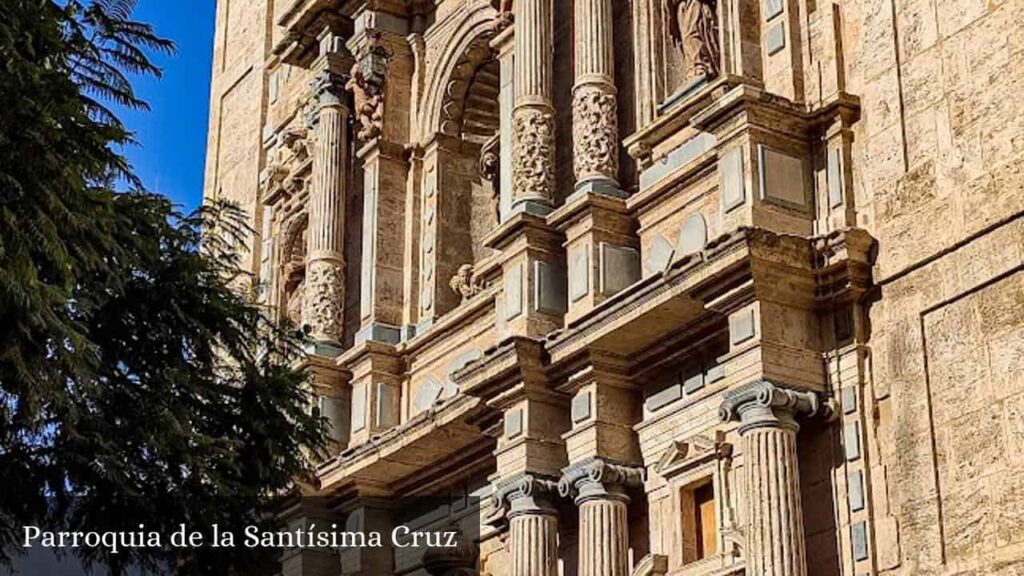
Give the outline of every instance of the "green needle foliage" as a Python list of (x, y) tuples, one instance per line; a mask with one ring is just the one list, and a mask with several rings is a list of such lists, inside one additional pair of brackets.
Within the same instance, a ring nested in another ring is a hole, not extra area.
[[(238, 287), (249, 282), (233, 249), (249, 235), (242, 213), (228, 205), (214, 205), (190, 215), (180, 214), (165, 198), (146, 192), (118, 150), (133, 143), (131, 135), (104, 103), (145, 109), (132, 90), (130, 76), (159, 73), (147, 55), (174, 49), (149, 26), (132, 20), (135, 0), (0, 0), (0, 560), (17, 551), (25, 524), (49, 530), (94, 531), (154, 530), (169, 536), (181, 523), (200, 531), (218, 522), (224, 530), (269, 521), (269, 505), (308, 467), (303, 451), (322, 448), (324, 425), (309, 414), (304, 373), (292, 369), (300, 343), (293, 334), (271, 323)], [(231, 549), (131, 549), (114, 556), (99, 548), (75, 551), (86, 562), (104, 562), (117, 575), (128, 563), (185, 574), (226, 574), (230, 568), (246, 573), (264, 557), (241, 546)]]

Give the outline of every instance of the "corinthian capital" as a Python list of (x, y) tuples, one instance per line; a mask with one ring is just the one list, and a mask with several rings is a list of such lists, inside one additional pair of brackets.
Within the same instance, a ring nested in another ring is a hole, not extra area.
[(628, 489), (640, 487), (644, 480), (643, 468), (618, 464), (595, 458), (586, 460), (566, 468), (559, 482), (558, 490), (562, 497), (573, 497), (577, 505), (592, 499), (615, 499), (629, 502), (629, 498), (626, 493)]
[(318, 107), (345, 105), (345, 88), (348, 78), (341, 74), (328, 70), (321, 70), (314, 78), (311, 84), (311, 88), (313, 95), (316, 100)]
[(719, 410), (719, 418), (724, 422), (739, 420), (741, 433), (753, 428), (766, 426), (790, 428), (796, 430), (798, 426), (795, 420), (796, 414), (812, 417), (831, 413), (831, 407), (821, 401), (817, 393), (784, 388), (768, 381), (754, 381), (727, 392)]

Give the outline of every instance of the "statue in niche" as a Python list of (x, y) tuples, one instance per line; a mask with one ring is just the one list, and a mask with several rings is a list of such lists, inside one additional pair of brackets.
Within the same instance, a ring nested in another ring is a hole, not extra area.
[(674, 45), (680, 48), (683, 56), (685, 72), (683, 85), (684, 89), (705, 78), (717, 76), (720, 72), (720, 58), (719, 31), (717, 11), (717, 0), (664, 0), (664, 19)]

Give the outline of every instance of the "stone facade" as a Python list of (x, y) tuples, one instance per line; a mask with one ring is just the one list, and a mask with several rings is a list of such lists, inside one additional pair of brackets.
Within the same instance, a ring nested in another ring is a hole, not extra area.
[[(222, 0), (218, 1), (206, 197), (235, 199), (250, 213), (259, 238), (243, 249), (269, 313), (308, 327), (313, 342), (308, 358), (318, 410), (332, 424), (332, 451), (321, 458), (310, 493), (329, 496), (327, 508), (287, 510), (288, 522), (331, 519), (357, 530), (416, 520), (388, 503), (396, 495), (428, 494), (448, 497), (444, 523), (482, 523), (479, 574), (520, 576), (1024, 574), (1024, 123), (1023, 0)], [(281, 561), (289, 576), (465, 574), (464, 559), (385, 550), (292, 553)]]

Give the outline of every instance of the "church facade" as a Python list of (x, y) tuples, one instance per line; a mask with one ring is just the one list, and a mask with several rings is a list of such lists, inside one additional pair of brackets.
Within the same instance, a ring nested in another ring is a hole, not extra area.
[[(307, 359), (319, 413), (331, 423), (331, 450), (318, 458), (315, 478), (282, 514), (289, 523), (337, 523), (349, 532), (449, 526), (475, 535), (480, 545), (425, 552), (398, 547), (299, 550), (282, 556), (280, 573), (288, 576), (423, 575), (596, 576), (1024, 574), (1024, 121), (1024, 1), (1010, 0), (222, 0), (218, 1), (205, 198), (233, 200), (245, 208), (258, 235), (245, 250), (255, 295), (273, 316), (304, 326), (312, 340)], [(411, 496), (440, 497), (445, 504), (429, 511), (395, 504)]]

